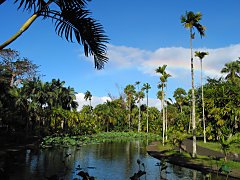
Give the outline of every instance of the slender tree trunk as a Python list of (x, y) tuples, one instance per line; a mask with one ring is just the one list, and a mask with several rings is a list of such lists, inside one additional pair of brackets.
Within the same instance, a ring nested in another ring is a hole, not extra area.
[[(168, 139), (167, 135), (168, 125), (167, 112), (167, 100), (166, 103), (166, 110), (165, 123), (166, 127), (165, 131), (166, 131), (165, 139), (167, 140)], [(167, 82), (166, 84), (166, 96), (167, 94)]]
[(191, 116), (192, 116), (191, 112), (191, 108), (190, 106), (189, 118), (189, 122), (188, 133), (192, 132), (191, 131), (191, 118), (192, 120)]
[(149, 118), (148, 120), (149, 116), (148, 111), (148, 91), (147, 93), (147, 134), (149, 131), (149, 126), (148, 128), (149, 123), (148, 125), (149, 121), (148, 123)]
[(162, 139), (162, 143), (164, 146), (165, 140), (165, 115), (164, 100), (164, 90), (162, 86), (162, 104), (161, 102), (162, 106), (161, 104), (162, 108), (162, 113), (163, 117), (162, 115), (163, 119), (163, 127), (162, 125), (163, 128), (162, 137), (163, 135)]
[(168, 131), (168, 123), (167, 112), (168, 114), (167, 105), (167, 101), (166, 104), (166, 118), (165, 116), (166, 122), (166, 133), (165, 138), (167, 141), (168, 137), (167, 135)]
[(140, 102), (140, 98), (139, 101), (139, 108), (138, 121), (138, 132), (142, 131), (141, 130), (141, 111), (140, 107), (141, 103)]
[(195, 101), (194, 84), (194, 71), (193, 60), (192, 43), (192, 28), (190, 28), (190, 41), (191, 57), (191, 70), (192, 86), (192, 123), (193, 139), (193, 148), (192, 157), (195, 158), (197, 153), (196, 146), (196, 129), (195, 112)]
[(22, 33), (25, 32), (36, 19), (38, 16), (38, 14), (36, 13), (32, 15), (23, 25), (17, 33), (16, 33), (10, 38), (2, 44), (0, 46), (0, 50), (1, 50), (17, 39), (20, 35), (21, 36)]
[(204, 103), (204, 95), (203, 90), (202, 75), (202, 59), (200, 59), (201, 65), (201, 82), (202, 96), (202, 111), (203, 125), (203, 129), (204, 139), (204, 143), (206, 143), (206, 131), (205, 118), (205, 114), (204, 110), (205, 112)]
[[(131, 125), (131, 99), (129, 99), (129, 112), (128, 117), (129, 129), (130, 131)], [(130, 98), (131, 98), (131, 97), (130, 96)]]

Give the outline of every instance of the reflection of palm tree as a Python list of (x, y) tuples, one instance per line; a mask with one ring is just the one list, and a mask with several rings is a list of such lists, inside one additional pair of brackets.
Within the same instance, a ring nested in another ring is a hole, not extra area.
[(205, 35), (205, 27), (203, 26), (199, 23), (202, 18), (202, 14), (199, 12), (195, 14), (194, 12), (190, 11), (185, 14), (186, 15), (181, 16), (181, 22), (184, 26), (185, 28), (190, 29), (190, 43), (191, 61), (191, 69), (192, 87), (192, 121), (193, 139), (193, 151), (192, 156), (195, 157), (197, 152), (196, 151), (196, 130), (195, 111), (195, 103), (194, 84), (194, 73), (193, 60), (192, 43), (192, 39), (194, 39), (195, 33), (193, 33), (193, 29), (196, 28), (198, 32), (199, 32), (201, 37)]
[[(56, 32), (59, 36), (64, 37), (68, 41), (73, 42), (74, 38), (72, 37), (74, 36), (78, 43), (83, 45), (85, 54), (86, 56), (93, 55), (95, 63), (95, 67), (99, 69), (103, 68), (104, 63), (109, 59), (106, 56), (106, 45), (103, 43), (107, 43), (108, 39), (104, 34), (103, 26), (94, 19), (90, 17), (91, 12), (86, 9), (87, 1), (85, 0), (77, 0), (59, 1), (53, 0), (49, 1), (37, 0), (17, 0), (14, 2), (20, 2), (19, 7), (29, 11), (33, 10), (33, 14), (23, 25), (19, 31), (1, 45), (0, 46), (0, 50), (1, 50), (18, 38), (24, 32), (25, 32), (38, 17), (42, 17), (45, 19), (49, 18), (55, 21), (55, 28)], [(0, 4), (6, 1), (5, 0), (1, 0)]]
[(205, 111), (204, 106), (204, 95), (203, 90), (202, 75), (202, 61), (205, 56), (208, 55), (208, 52), (204, 52), (196, 51), (195, 54), (195, 56), (199, 58), (200, 59), (201, 69), (201, 82), (202, 98), (202, 114), (203, 122), (203, 126), (204, 132), (203, 130), (204, 138), (204, 143), (206, 143), (206, 135), (205, 120), (205, 116), (204, 109)]
[(147, 134), (148, 132), (148, 121), (149, 117), (148, 112), (148, 97), (149, 89), (151, 89), (151, 87), (149, 83), (144, 83), (143, 86), (142, 90), (146, 90), (147, 100)]

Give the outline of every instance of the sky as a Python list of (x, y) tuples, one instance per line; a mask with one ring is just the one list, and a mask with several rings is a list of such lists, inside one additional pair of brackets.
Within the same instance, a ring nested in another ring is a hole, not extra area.
[[(152, 86), (149, 91), (150, 105), (160, 108), (161, 102), (156, 98), (157, 90), (157, 85), (159, 81), (159, 74), (155, 74), (155, 69), (165, 64), (167, 65), (166, 71), (173, 76), (168, 81), (167, 97), (172, 98), (174, 92), (178, 87), (183, 88), (187, 91), (191, 88), (189, 30), (185, 29), (181, 23), (180, 18), (186, 11), (201, 12), (203, 16), (201, 22), (206, 28), (206, 36), (202, 38), (196, 33), (196, 37), (193, 41), (193, 51), (206, 51), (210, 53), (203, 61), (203, 82), (205, 83), (207, 77), (216, 78), (224, 74), (219, 74), (225, 63), (238, 59), (240, 50), (240, 15), (239, 13), (240, 1), (236, 0), (170, 0), (166, 1), (162, 0), (122, 0), (118, 1), (112, 0), (92, 0), (87, 6), (93, 14), (90, 16), (99, 21), (103, 26), (106, 33), (110, 40), (107, 46), (107, 51), (109, 59), (103, 70), (95, 70), (92, 57), (86, 58), (83, 54), (83, 47), (76, 43), (69, 43), (64, 39), (56, 35), (54, 25), (50, 19), (37, 19), (21, 37), (7, 47), (20, 52), (22, 57), (26, 57), (36, 64), (40, 65), (39, 70), (43, 76), (42, 81), (51, 81), (53, 78), (65, 81), (65, 85), (73, 87), (77, 93), (76, 97), (80, 108), (85, 104), (89, 104), (84, 99), (84, 93), (88, 90), (93, 94), (92, 105), (94, 106), (107, 100), (109, 94), (114, 97), (118, 97), (123, 92), (126, 85), (133, 84), (137, 81), (144, 83), (148, 83)], [(0, 6), (0, 43), (2, 43), (19, 30), (22, 25), (32, 14), (21, 10), (17, 10), (18, 5), (9, 0)], [(195, 86), (200, 87), (200, 60), (194, 57), (195, 79)]]

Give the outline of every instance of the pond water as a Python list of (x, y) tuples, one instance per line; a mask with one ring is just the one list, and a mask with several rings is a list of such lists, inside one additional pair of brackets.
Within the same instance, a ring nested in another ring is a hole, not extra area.
[[(169, 164), (166, 164), (166, 169), (161, 171), (160, 161), (148, 155), (145, 148), (147, 146), (143, 142), (135, 141), (133, 142), (108, 142), (99, 144), (85, 145), (77, 149), (75, 148), (56, 148), (37, 151), (26, 150), (20, 154), (14, 156), (10, 156), (8, 161), (9, 165), (8, 172), (10, 175), (10, 179), (23, 180), (45, 180), (53, 175), (57, 175), (60, 179), (69, 180), (81, 179), (82, 178), (76, 174), (82, 171), (87, 172), (90, 176), (94, 176), (98, 180), (127, 180), (141, 169), (143, 171), (145, 166), (146, 175), (141, 176), (141, 180), (154, 180), (165, 179), (172, 180), (181, 179), (185, 180), (200, 179), (205, 179), (204, 175), (200, 172)], [(140, 160), (140, 166), (136, 161)]]

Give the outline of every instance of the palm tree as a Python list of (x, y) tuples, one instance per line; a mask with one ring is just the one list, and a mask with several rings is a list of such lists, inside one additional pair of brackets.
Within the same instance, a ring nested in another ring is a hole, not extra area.
[[(167, 116), (168, 118), (167, 113), (167, 100), (166, 102), (166, 110), (165, 114), (166, 112), (165, 119), (165, 123), (166, 129), (165, 127), (166, 135), (165, 137), (167, 141), (167, 135), (168, 125), (168, 121)], [(167, 95), (167, 81), (170, 76), (171, 78), (171, 75), (165, 72), (164, 71), (163, 75), (162, 75), (164, 80), (165, 80), (166, 93)]]
[(139, 89), (140, 81), (136, 81), (135, 84), (136, 87), (137, 85), (138, 91), (136, 94), (136, 98), (138, 105), (139, 112), (138, 115), (138, 132), (142, 131), (141, 130), (141, 101), (144, 97), (144, 94), (142, 90), (140, 91)]
[(166, 70), (167, 65), (163, 65), (162, 67), (160, 66), (156, 69), (156, 73), (160, 73), (161, 74), (160, 79), (161, 83), (158, 86), (158, 88), (162, 89), (161, 90), (162, 96), (161, 94), (162, 98), (161, 96), (162, 100), (161, 98), (162, 104), (161, 102), (163, 117), (163, 144), (164, 146), (164, 142), (166, 127), (165, 108), (164, 104), (165, 100), (164, 93), (164, 87), (166, 87), (167, 80), (170, 76), (171, 78), (171, 75), (167, 73), (166, 74), (165, 68)]
[(136, 97), (139, 107), (138, 122), (138, 132), (142, 131), (141, 130), (141, 101), (144, 97), (144, 92), (143, 91), (139, 91), (136, 93)]
[(163, 128), (162, 133), (162, 143), (164, 146), (165, 140), (165, 108), (163, 107), (163, 103), (164, 93), (163, 88), (164, 84), (159, 84), (158, 87), (159, 88), (163, 90), (159, 90), (157, 93), (157, 97), (160, 101), (161, 100), (162, 117), (163, 124), (162, 125), (162, 130)]
[(204, 110), (205, 112), (204, 105), (204, 94), (203, 90), (202, 75), (202, 61), (205, 56), (209, 54), (210, 53), (206, 52), (195, 51), (195, 56), (199, 58), (200, 59), (201, 71), (201, 87), (202, 93), (201, 91), (202, 95), (202, 113), (203, 123), (203, 127), (204, 131), (203, 129), (204, 139), (204, 143), (206, 143), (206, 135), (205, 120), (205, 114)]
[(134, 94), (136, 93), (134, 85), (127, 85), (124, 90), (124, 92), (127, 96), (128, 108), (129, 112), (128, 117), (128, 119), (129, 131), (131, 127), (131, 113), (132, 99)]
[(195, 13), (191, 11), (187, 12), (186, 13), (186, 14), (181, 16), (181, 22), (185, 28), (186, 28), (190, 30), (190, 45), (191, 63), (191, 68), (192, 86), (192, 121), (193, 139), (193, 150), (192, 157), (195, 158), (197, 153), (196, 150), (196, 129), (195, 112), (195, 103), (194, 84), (194, 73), (193, 60), (192, 43), (192, 39), (194, 39), (195, 33), (192, 31), (196, 28), (199, 33), (201, 37), (205, 35), (205, 27), (200, 24), (200, 20), (202, 19), (202, 14), (199, 12)]
[(174, 92), (173, 97), (175, 98), (176, 102), (180, 109), (181, 114), (183, 112), (182, 109), (183, 104), (187, 94), (185, 90), (182, 88), (177, 88)]
[(231, 81), (235, 82), (236, 79), (240, 79), (240, 56), (239, 59), (235, 61), (228, 63), (226, 63), (224, 68), (221, 71), (221, 73), (227, 73), (226, 77), (224, 77), (228, 80), (232, 80)]
[(92, 96), (91, 92), (87, 90), (85, 93), (84, 98), (86, 101), (89, 100), (89, 103), (91, 109), (91, 104)]
[(148, 109), (148, 97), (149, 89), (151, 89), (151, 87), (149, 83), (144, 83), (143, 86), (142, 90), (144, 91), (145, 90), (146, 91), (147, 99), (147, 134), (149, 130), (148, 123), (149, 118)]
[[(1, 45), (0, 46), (0, 51), (14, 41), (25, 32), (38, 17), (42, 17), (45, 19), (51, 19), (56, 22), (54, 23), (56, 32), (60, 37), (64, 37), (68, 41), (73, 42), (74, 40), (73, 36), (75, 36), (76, 41), (84, 47), (85, 56), (94, 55), (95, 66), (98, 70), (104, 67), (104, 63), (108, 61), (108, 59), (106, 56), (106, 47), (105, 43), (108, 43), (108, 39), (105, 33), (101, 24), (91, 17), (90, 18), (91, 12), (86, 8), (87, 0), (69, 0), (67, 1), (51, 0), (46, 1), (42, 0), (15, 0), (15, 3), (19, 2), (18, 8), (22, 8), (30, 12), (33, 11), (32, 15), (22, 26), (19, 31)], [(6, 0), (1, 0), (0, 5), (2, 4)]]

